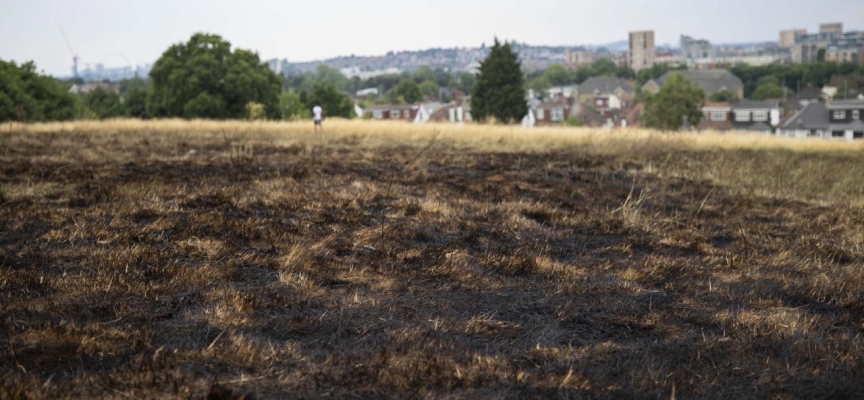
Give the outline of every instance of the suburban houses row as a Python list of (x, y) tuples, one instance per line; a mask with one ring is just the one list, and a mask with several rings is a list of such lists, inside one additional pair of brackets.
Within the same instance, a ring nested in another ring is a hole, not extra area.
[[(705, 117), (698, 127), (688, 127), (693, 130), (734, 131), (794, 137), (817, 137), (853, 140), (864, 139), (864, 99), (850, 100), (833, 100), (837, 88), (826, 87), (822, 88), (809, 87), (786, 99), (773, 99), (762, 101), (715, 102), (710, 100), (711, 95), (721, 92), (733, 93), (737, 98), (743, 98), (744, 84), (740, 79), (727, 70), (692, 70), (671, 72), (658, 79), (646, 82), (641, 88), (642, 92), (657, 93), (671, 73), (679, 73), (702, 89), (706, 95), (702, 109)], [(607, 77), (595, 77), (587, 80), (580, 85), (550, 88), (542, 101), (529, 90), (527, 95), (528, 113), (521, 122), (524, 127), (560, 125), (570, 118), (578, 119), (583, 125), (609, 129), (639, 126), (644, 106), (635, 102), (636, 90), (634, 82), (619, 78)], [(429, 102), (407, 105), (373, 105), (366, 108), (354, 107), (358, 116), (380, 120), (394, 120), (418, 123), (438, 122), (461, 123), (472, 122), (469, 95), (448, 103)]]

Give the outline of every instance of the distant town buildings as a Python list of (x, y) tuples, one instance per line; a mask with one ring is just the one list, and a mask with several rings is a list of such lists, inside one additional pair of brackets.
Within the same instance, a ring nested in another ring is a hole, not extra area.
[(828, 34), (843, 34), (843, 23), (824, 23), (820, 24), (819, 33)]
[(796, 42), (796, 35), (802, 35), (807, 34), (807, 29), (791, 29), (789, 30), (782, 30), (780, 33), (779, 47), (786, 48), (790, 48), (794, 46)]
[(682, 56), (686, 59), (691, 60), (713, 58), (714, 56), (714, 48), (708, 40), (696, 39), (682, 34), (680, 41), (680, 51)]
[(153, 65), (148, 64), (137, 66), (131, 66), (115, 68), (105, 68), (102, 63), (92, 65), (88, 64), (83, 70), (78, 72), (78, 76), (85, 81), (91, 82), (112, 81), (118, 81), (137, 77), (142, 78), (147, 78)]
[(806, 63), (819, 61), (823, 53), (825, 61), (844, 62), (851, 62), (859, 60), (860, 49), (864, 46), (864, 31), (857, 31), (843, 32), (843, 24), (837, 23), (821, 24), (818, 33), (799, 32), (795, 34), (795, 42), (790, 47), (792, 63)]
[(588, 65), (592, 64), (595, 60), (593, 51), (581, 50), (576, 50), (572, 51), (565, 51), (565, 65), (572, 67), (579, 67)]
[(630, 32), (629, 37), (629, 50), (628, 57), (631, 68), (638, 73), (641, 69), (649, 68), (654, 65), (656, 52), (654, 30), (644, 31)]

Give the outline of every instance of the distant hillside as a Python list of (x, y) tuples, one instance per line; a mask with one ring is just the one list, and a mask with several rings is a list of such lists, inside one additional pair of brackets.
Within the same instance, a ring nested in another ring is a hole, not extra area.
[[(463, 48), (437, 48), (415, 51), (390, 52), (384, 55), (376, 56), (342, 56), (329, 59), (295, 63), (287, 62), (282, 65), (282, 72), (288, 74), (298, 74), (314, 70), (320, 63), (342, 70), (348, 70), (357, 73), (397, 69), (401, 71), (410, 71), (424, 65), (454, 71), (470, 71), (476, 68), (485, 57), (488, 50), (484, 47)], [(565, 61), (565, 52), (569, 50), (594, 50), (602, 48), (615, 52), (627, 50), (628, 41), (620, 41), (600, 46), (534, 46), (522, 43), (511, 43), (520, 56), (524, 68), (531, 70), (545, 68), (552, 63), (560, 63)]]

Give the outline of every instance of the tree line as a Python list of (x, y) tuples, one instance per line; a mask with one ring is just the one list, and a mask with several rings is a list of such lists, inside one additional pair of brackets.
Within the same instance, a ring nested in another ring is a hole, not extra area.
[[(0, 60), (0, 121), (41, 121), (127, 117), (142, 118), (230, 119), (249, 118), (285, 119), (309, 118), (313, 105), (320, 104), (329, 116), (352, 118), (354, 106), (350, 94), (366, 88), (378, 88), (379, 95), (362, 101), (361, 105), (372, 103), (413, 103), (432, 98), (447, 102), (456, 91), (472, 95), (472, 110), (476, 119), (483, 120), (487, 115), (501, 121), (517, 121), (528, 112), (524, 103), (525, 89), (534, 89), (535, 94), (543, 94), (549, 87), (579, 84), (592, 77), (609, 76), (635, 80), (637, 87), (677, 69), (664, 64), (658, 64), (637, 73), (606, 58), (574, 70), (555, 63), (541, 71), (523, 71), (516, 54), (508, 43), (501, 44), (496, 41), (487, 59), (482, 62), (479, 75), (422, 67), (414, 71), (371, 77), (367, 79), (349, 78), (332, 67), (320, 64), (315, 71), (283, 77), (272, 72), (255, 52), (232, 47), (230, 43), (217, 35), (198, 33), (185, 42), (171, 45), (154, 64), (148, 79), (133, 79), (120, 82), (116, 91), (98, 87), (87, 94), (75, 95), (68, 90), (73, 82), (60, 82), (38, 73), (33, 63), (18, 64)], [(755, 66), (739, 65), (729, 70), (743, 80), (745, 97), (757, 99), (793, 96), (797, 90), (806, 87), (838, 86), (838, 98), (853, 97), (864, 92), (864, 67), (855, 63), (834, 63), (822, 61), (808, 64)], [(643, 96), (649, 114), (677, 114), (681, 107), (667, 110), (655, 104), (666, 98), (680, 100), (672, 89), (693, 97), (697, 93), (690, 87), (675, 81), (672, 87), (653, 97), (654, 106)], [(721, 92), (711, 97), (716, 101), (734, 100), (734, 94)]]

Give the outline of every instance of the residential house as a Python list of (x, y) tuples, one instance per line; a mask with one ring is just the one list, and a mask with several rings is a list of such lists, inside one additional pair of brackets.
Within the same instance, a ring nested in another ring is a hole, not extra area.
[(441, 108), (443, 108), (441, 102), (427, 102), (419, 105), (417, 114), (413, 122), (417, 124), (425, 123), (430, 121), (432, 116), (435, 112)]
[(691, 70), (689, 71), (673, 71), (666, 74), (656, 80), (650, 80), (643, 85), (642, 90), (654, 94), (658, 93), (660, 88), (671, 75), (675, 73), (680, 73), (687, 79), (693, 82), (703, 90), (708, 98), (717, 92), (728, 91), (735, 93), (739, 98), (743, 98), (744, 89), (744, 85), (740, 78), (726, 70)]
[(367, 107), (364, 114), (371, 116), (372, 119), (383, 120), (398, 120), (410, 122), (414, 121), (418, 115), (420, 106), (416, 105), (400, 105), (391, 104), (387, 105), (374, 105)]
[(742, 101), (733, 105), (731, 111), (733, 117), (731, 121), (732, 129), (742, 131), (759, 132), (769, 134), (780, 124), (781, 111), (780, 102), (771, 100), (772, 101)]
[(832, 138), (844, 138), (848, 140), (855, 140), (864, 139), (864, 108), (864, 100), (840, 100), (832, 102), (828, 105), (829, 129)]
[(546, 92), (548, 97), (553, 98), (551, 97), (562, 96), (568, 98), (574, 97), (578, 95), (579, 91), (578, 85), (572, 85), (570, 86), (557, 86), (549, 88)]
[(699, 125), (699, 130), (716, 130), (721, 131), (730, 130), (732, 127), (732, 105), (727, 102), (712, 102), (708, 101), (703, 105), (702, 109), (704, 116), (702, 121)]
[(799, 138), (814, 137), (825, 137), (830, 136), (828, 132), (829, 125), (828, 110), (825, 104), (818, 102), (813, 102), (806, 105), (784, 124), (777, 131), (778, 136)]
[[(634, 85), (626, 79), (610, 77), (592, 77), (583, 82), (578, 88), (578, 103), (595, 103), (597, 97), (613, 95), (619, 99), (631, 102), (635, 93)], [(626, 103), (622, 103), (621, 108), (625, 108)]]
[(471, 107), (469, 101), (454, 101), (447, 104), (441, 105), (431, 112), (427, 121), (430, 122), (442, 123), (446, 122), (453, 123), (461, 123), (470, 122), (473, 120), (471, 114)]
[(632, 103), (632, 97), (625, 98), (623, 99), (614, 94), (607, 94), (605, 95), (600, 95), (595, 97), (592, 103), (596, 110), (602, 112), (612, 110), (629, 109)]
[(561, 96), (549, 99), (543, 102), (534, 109), (534, 117), (536, 121), (536, 125), (550, 125), (559, 124), (565, 121), (570, 115), (571, 106), (569, 101)]

